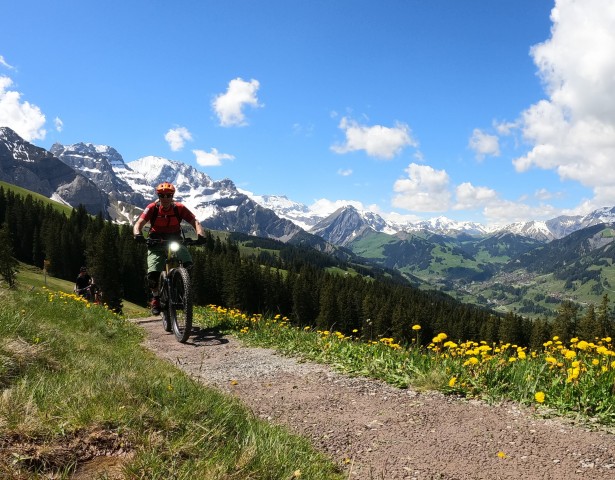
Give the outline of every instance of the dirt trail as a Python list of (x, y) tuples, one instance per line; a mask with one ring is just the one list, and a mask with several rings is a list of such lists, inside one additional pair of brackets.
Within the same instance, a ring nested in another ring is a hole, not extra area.
[(480, 402), (452, 398), (436, 393), (418, 393), (412, 390), (399, 390), (378, 381), (343, 376), (322, 365), (298, 362), (267, 349), (245, 347), (233, 337), (220, 337), (211, 332), (200, 332), (184, 344), (176, 342), (174, 336), (163, 331), (159, 317), (135, 320), (147, 333), (145, 345), (154, 352), (201, 381), (238, 397), (258, 416), (310, 439), (315, 447), (324, 452), (340, 465), (350, 479), (558, 479), (615, 479), (615, 434), (594, 431), (559, 420), (546, 420), (535, 417), (532, 410), (512, 404), (490, 406)]

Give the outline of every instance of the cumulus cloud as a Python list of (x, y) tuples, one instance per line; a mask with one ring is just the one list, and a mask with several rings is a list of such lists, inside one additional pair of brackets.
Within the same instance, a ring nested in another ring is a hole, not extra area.
[(482, 160), (487, 156), (500, 156), (499, 138), (497, 136), (488, 134), (479, 129), (474, 129), (468, 145), (475, 153), (477, 159)]
[(393, 187), (395, 194), (392, 201), (393, 206), (411, 211), (430, 212), (434, 212), (445, 211), (449, 208), (451, 199), (451, 193), (449, 189), (449, 177), (445, 170), (437, 170), (427, 165), (419, 165), (415, 163), (411, 163), (405, 170), (408, 174), (408, 178), (403, 178), (396, 181)]
[(496, 191), (487, 187), (475, 186), (468, 182), (464, 182), (456, 187), (456, 197), (457, 203), (452, 207), (456, 210), (469, 210), (482, 207), (497, 199), (498, 195)]
[(46, 121), (45, 115), (41, 111), (39, 107), (26, 101), (21, 102), (21, 94), (13, 90), (9, 90), (13, 82), (9, 77), (4, 76), (0, 76), (0, 125), (10, 127), (23, 138), (28, 141), (45, 138), (46, 130), (43, 128)]
[(322, 198), (317, 200), (311, 205), (309, 207), (310, 210), (322, 216), (327, 216), (334, 212), (338, 209), (349, 205), (354, 207), (358, 210), (365, 210), (363, 203), (359, 201), (349, 200), (331, 200)]
[(220, 166), (222, 165), (222, 161), (227, 160), (234, 160), (235, 158), (233, 155), (221, 153), (215, 148), (212, 148), (210, 152), (208, 152), (201, 150), (192, 150), (192, 152), (195, 156), (196, 160), (199, 165), (207, 167)]
[(339, 128), (345, 131), (346, 141), (342, 144), (333, 145), (331, 148), (334, 152), (342, 154), (354, 151), (363, 150), (370, 156), (382, 159), (391, 159), (397, 155), (407, 146), (417, 146), (418, 144), (411, 134), (410, 128), (406, 124), (398, 123), (393, 127), (385, 127), (380, 125), (370, 126), (360, 125), (356, 121), (343, 117), (340, 122)]
[(483, 214), (489, 224), (494, 225), (496, 224), (502, 226), (512, 223), (529, 221), (528, 219), (540, 220), (552, 218), (563, 213), (550, 205), (544, 205), (532, 206), (522, 202), (516, 202), (502, 199), (498, 199), (485, 206), (483, 210)]
[(221, 126), (242, 126), (247, 124), (244, 112), (244, 107), (248, 106), (256, 108), (263, 106), (258, 102), (257, 94), (260, 84), (257, 80), (253, 79), (248, 82), (240, 78), (230, 80), (226, 93), (217, 95), (212, 102), (212, 106), (219, 120)]
[(54, 120), (54, 125), (56, 129), (56, 131), (61, 132), (62, 132), (63, 128), (63, 121), (58, 117), (57, 116)]
[(166, 133), (164, 137), (172, 151), (179, 151), (183, 149), (186, 141), (192, 141), (192, 136), (188, 129), (184, 127), (177, 127), (171, 129)]
[(611, 0), (556, 0), (551, 16), (552, 23), (551, 36), (548, 40), (533, 47), (531, 52), (548, 96), (530, 107), (521, 114), (521, 127), (524, 138), (533, 146), (529, 152), (512, 162), (519, 173), (535, 168), (557, 171), (562, 180), (574, 180), (594, 190), (594, 200), (585, 204), (588, 209), (615, 204), (615, 170), (611, 167), (615, 154), (615, 55), (615, 3)]

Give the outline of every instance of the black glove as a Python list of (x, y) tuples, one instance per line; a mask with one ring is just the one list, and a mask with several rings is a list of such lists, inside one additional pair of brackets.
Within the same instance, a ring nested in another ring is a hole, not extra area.
[(204, 245), (206, 242), (205, 236), (199, 235), (198, 234), (196, 244), (199, 245)]
[(135, 237), (134, 238), (135, 242), (140, 243), (145, 243), (145, 239), (143, 235), (141, 234), (137, 234), (133, 236)]

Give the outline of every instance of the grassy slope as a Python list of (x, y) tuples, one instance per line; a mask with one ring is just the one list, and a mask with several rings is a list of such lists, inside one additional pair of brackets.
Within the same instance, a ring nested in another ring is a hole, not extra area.
[(72, 212), (73, 208), (50, 199), (42, 195), (25, 189), (12, 184), (6, 182), (0, 181), (0, 186), (4, 188), (5, 191), (11, 191), (17, 195), (24, 197), (28, 195), (32, 196), (34, 200), (43, 202), (51, 204), (53, 208), (63, 213), (68, 216)]
[(202, 479), (249, 478), (254, 479), (295, 478), (298, 470), (303, 478), (324, 479), (340, 478), (332, 464), (311, 448), (307, 441), (257, 419), (235, 400), (203, 386), (142, 347), (142, 333), (135, 325), (99, 306), (93, 306), (62, 292), (73, 288), (69, 283), (47, 277), (47, 289), (43, 288), (44, 279), (36, 271), (21, 271), (19, 291), (13, 292), (0, 288), (0, 389), (0, 478), (41, 478), (45, 475), (68, 479), (77, 462), (87, 459), (93, 449), (102, 449), (108, 452), (129, 451), (134, 455), (124, 466), (128, 478), (193, 479), (196, 471)]

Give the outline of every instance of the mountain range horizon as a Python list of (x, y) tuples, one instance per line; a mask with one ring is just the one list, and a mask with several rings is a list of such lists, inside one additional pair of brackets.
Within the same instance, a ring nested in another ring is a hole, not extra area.
[[(153, 186), (162, 181), (172, 181), (177, 187), (176, 198), (194, 211), (199, 219), (205, 224), (214, 217), (235, 212), (240, 204), (247, 199), (307, 232), (316, 234), (345, 212), (355, 215), (362, 228), (369, 228), (377, 232), (393, 235), (423, 231), (445, 235), (465, 234), (475, 236), (482, 236), (508, 232), (546, 242), (561, 238), (579, 229), (596, 224), (615, 221), (615, 207), (604, 207), (595, 210), (586, 215), (561, 216), (545, 221), (532, 221), (512, 223), (504, 226), (487, 226), (477, 222), (451, 220), (444, 216), (436, 216), (427, 220), (415, 222), (404, 222), (387, 219), (387, 214), (357, 208), (357, 203), (350, 201), (345, 205), (330, 205), (324, 209), (322, 204), (310, 206), (291, 200), (291, 195), (258, 195), (246, 190), (237, 188), (231, 179), (214, 180), (207, 174), (182, 162), (156, 156), (145, 156), (133, 161), (125, 162), (121, 154), (111, 146), (81, 142), (71, 145), (54, 144), (48, 153), (96, 184), (105, 194), (122, 203), (110, 216), (116, 222), (131, 222), (135, 220), (138, 210), (143, 208), (153, 196)], [(8, 127), (0, 127), (0, 141), (4, 140), (7, 151), (12, 151), (13, 160), (19, 160), (30, 144), (21, 138)], [(283, 241), (288, 240), (293, 235), (287, 233), (278, 237)], [(0, 178), (11, 183), (11, 178)], [(245, 230), (241, 233), (255, 234)], [(60, 200), (69, 203), (56, 194)]]

